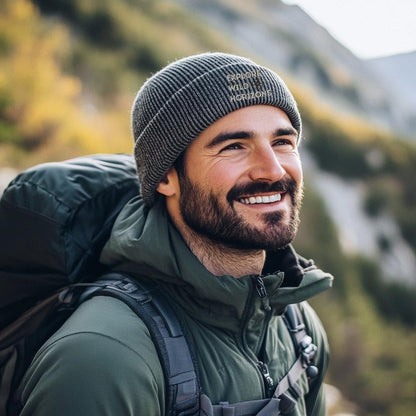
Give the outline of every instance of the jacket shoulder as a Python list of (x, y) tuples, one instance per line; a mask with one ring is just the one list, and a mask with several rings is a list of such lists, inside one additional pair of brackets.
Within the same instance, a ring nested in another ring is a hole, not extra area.
[(87, 301), (79, 307), (61, 328), (44, 345), (39, 351), (24, 377), (20, 389), (23, 408), (22, 416), (29, 415), (59, 414), (64, 415), (99, 415), (103, 414), (114, 415), (122, 414), (129, 415), (139, 414), (162, 415), (164, 406), (164, 380), (162, 370), (154, 344), (144, 323), (121, 301), (108, 297), (98, 296)]

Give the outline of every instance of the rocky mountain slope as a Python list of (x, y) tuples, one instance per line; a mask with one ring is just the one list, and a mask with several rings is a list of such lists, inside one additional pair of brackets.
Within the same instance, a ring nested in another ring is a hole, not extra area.
[(196, 17), (213, 27), (251, 56), (259, 58), (266, 64), (279, 68), (289, 76), (313, 89), (319, 98), (328, 105), (335, 107), (340, 111), (360, 116), (364, 114), (366, 119), (409, 137), (416, 138), (416, 130), (413, 123), (416, 116), (416, 107), (412, 109), (402, 104), (400, 91), (392, 91), (371, 64), (358, 58), (336, 40), (298, 6), (285, 4), (279, 0), (260, 0), (245, 2), (218, 0), (208, 2), (203, 0), (175, 0), (194, 13)]
[(414, 111), (416, 108), (416, 51), (390, 56), (381, 57), (368, 60), (368, 62), (373, 69), (379, 74), (386, 83), (390, 84), (390, 88), (399, 92), (400, 96), (405, 100), (405, 105), (410, 105)]

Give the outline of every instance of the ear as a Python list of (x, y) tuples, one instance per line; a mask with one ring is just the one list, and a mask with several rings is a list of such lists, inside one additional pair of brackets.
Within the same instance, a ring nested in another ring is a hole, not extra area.
[(175, 168), (172, 165), (161, 181), (156, 189), (159, 193), (167, 197), (172, 196), (179, 193), (179, 182), (178, 175)]

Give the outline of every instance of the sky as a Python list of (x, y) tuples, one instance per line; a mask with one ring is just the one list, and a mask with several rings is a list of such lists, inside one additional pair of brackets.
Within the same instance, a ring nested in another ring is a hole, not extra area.
[(282, 0), (288, 4), (296, 4), (303, 8), (312, 18), (325, 28), (339, 41), (356, 55), (361, 58), (371, 58), (390, 55), (412, 51), (416, 51), (416, 0)]

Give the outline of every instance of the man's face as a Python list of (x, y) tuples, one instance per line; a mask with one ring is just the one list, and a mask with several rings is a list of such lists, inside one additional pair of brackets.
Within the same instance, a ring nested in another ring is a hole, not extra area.
[(184, 225), (193, 231), (213, 241), (238, 249), (263, 249), (272, 250), (283, 248), (293, 240), (297, 230), (303, 187), (302, 171), (297, 146), (297, 133), (284, 112), (272, 106), (258, 105), (235, 111), (222, 118), (205, 130), (187, 149), (184, 160), (183, 170), (179, 172), (179, 196), (178, 211)]

